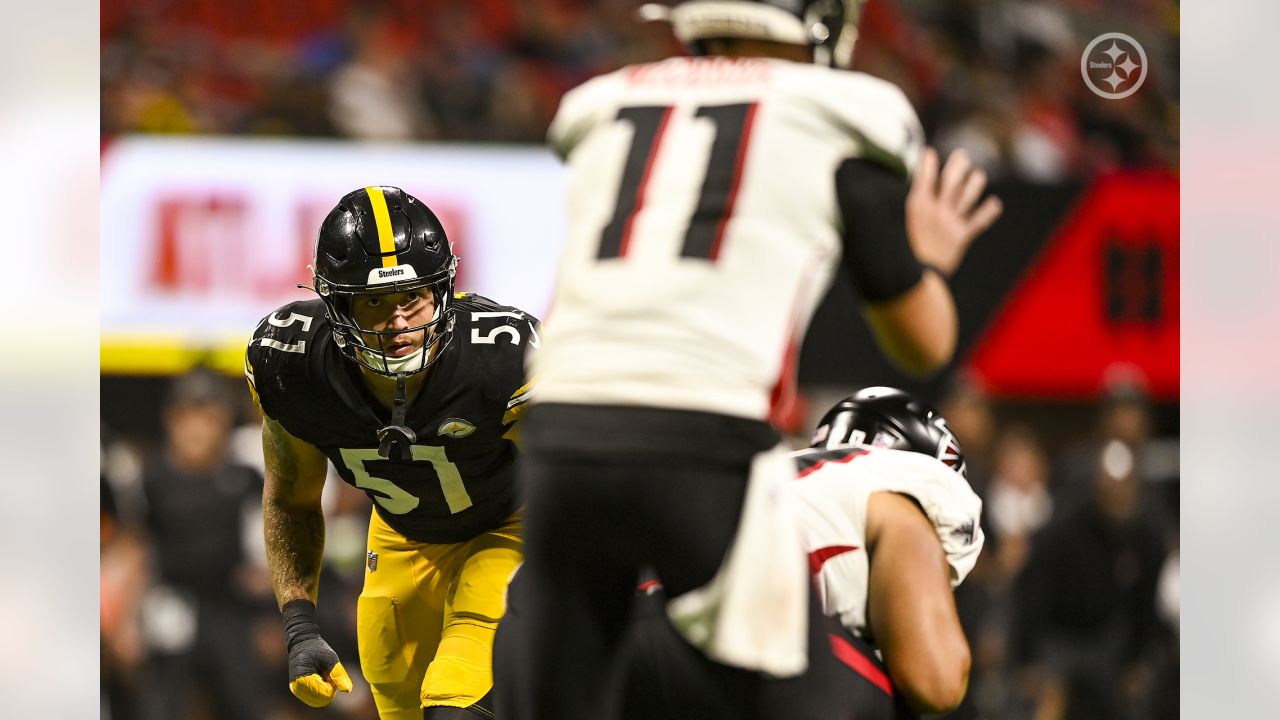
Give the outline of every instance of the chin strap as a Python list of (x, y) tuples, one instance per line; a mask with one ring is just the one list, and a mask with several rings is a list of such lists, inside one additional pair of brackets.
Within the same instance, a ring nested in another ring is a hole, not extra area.
[(412, 457), (410, 448), (416, 441), (416, 433), (405, 425), (406, 407), (407, 403), (406, 374), (402, 372), (396, 374), (396, 388), (392, 403), (391, 424), (378, 430), (377, 434), (380, 441), (379, 454), (388, 459), (407, 461)]

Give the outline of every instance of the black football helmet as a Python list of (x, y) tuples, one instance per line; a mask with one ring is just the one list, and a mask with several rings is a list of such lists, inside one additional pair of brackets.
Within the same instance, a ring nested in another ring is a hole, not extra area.
[(671, 7), (648, 3), (641, 8), (641, 18), (649, 20), (669, 20), (679, 40), (700, 53), (702, 41), (714, 38), (747, 38), (794, 44), (807, 45), (813, 48), (815, 63), (841, 68), (849, 67), (857, 34), (857, 24), (863, 0), (684, 0)]
[[(369, 186), (346, 194), (322, 222), (315, 247), (313, 273), (314, 290), (325, 304), (336, 344), (344, 356), (375, 372), (389, 376), (417, 373), (428, 368), (451, 338), (453, 323), (452, 301), (458, 260), (439, 220), (423, 202), (394, 186)], [(360, 326), (352, 314), (352, 300), (358, 296), (405, 292), (428, 288), (435, 298), (435, 312), (429, 323), (402, 330), (374, 331)], [(392, 336), (416, 332), (426, 333), (421, 351), (402, 358), (387, 357), (387, 342)]]
[(919, 452), (939, 460), (966, 477), (965, 461), (958, 441), (945, 420), (934, 408), (918, 398), (902, 390), (886, 387), (869, 387), (843, 399), (829, 410), (817, 426), (810, 447), (830, 449), (853, 445), (863, 445)]

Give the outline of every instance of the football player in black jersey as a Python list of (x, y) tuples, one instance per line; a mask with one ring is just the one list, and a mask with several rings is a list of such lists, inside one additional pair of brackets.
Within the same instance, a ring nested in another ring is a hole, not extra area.
[(440, 221), (421, 201), (397, 188), (375, 185), (346, 194), (324, 220), (316, 244), (312, 278), (318, 299), (288, 304), (262, 319), (247, 349), (246, 376), (264, 419), (263, 441), (266, 469), (263, 509), (267, 554), (288, 640), (290, 690), (306, 704), (319, 708), (353, 685), (337, 656), (322, 638), (314, 617), (325, 528), (320, 499), (329, 461), (344, 480), (364, 490), (373, 501), (365, 580), (357, 609), (360, 665), (383, 719), (438, 720), (488, 717), (493, 632), (503, 613), (506, 583), (522, 559), (521, 523), (514, 483), (516, 425), (529, 394), (524, 371), (524, 353), (538, 344), (537, 320), (519, 309), (453, 290), (457, 261)]

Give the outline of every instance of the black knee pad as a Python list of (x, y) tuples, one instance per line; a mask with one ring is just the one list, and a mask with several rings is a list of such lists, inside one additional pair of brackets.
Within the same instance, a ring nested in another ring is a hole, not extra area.
[(492, 720), (496, 717), (492, 709), (492, 690), (470, 706), (463, 708), (455, 707), (435, 706), (423, 708), (423, 720)]

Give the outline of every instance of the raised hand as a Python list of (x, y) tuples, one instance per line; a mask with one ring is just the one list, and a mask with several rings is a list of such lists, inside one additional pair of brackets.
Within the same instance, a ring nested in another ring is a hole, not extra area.
[(949, 277), (959, 265), (972, 241), (1001, 215), (1003, 208), (1001, 201), (993, 196), (977, 204), (987, 184), (986, 173), (972, 163), (966, 151), (961, 149), (952, 152), (939, 178), (939, 158), (934, 148), (925, 148), (920, 157), (906, 204), (906, 224), (911, 244), (918, 259)]

